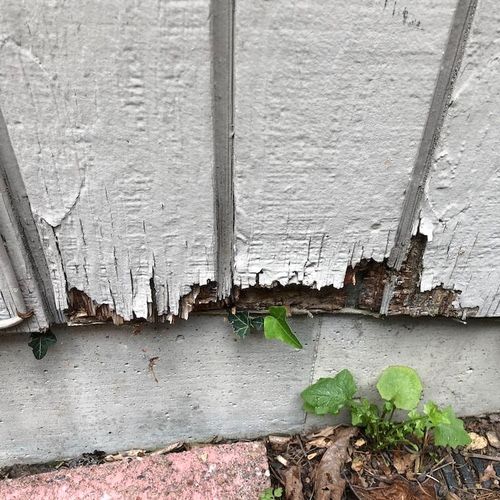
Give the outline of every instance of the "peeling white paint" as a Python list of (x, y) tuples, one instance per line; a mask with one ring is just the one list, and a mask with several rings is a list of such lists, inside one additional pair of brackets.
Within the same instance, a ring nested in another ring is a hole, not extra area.
[(210, 67), (209, 0), (142, 2), (116, 0), (105, 3), (89, 0), (78, 4), (61, 1), (4, 1), (0, 23), (0, 105), (3, 110), (43, 244), (59, 309), (66, 309), (66, 289), (77, 287), (98, 303), (109, 303), (122, 318), (147, 317), (152, 298), (152, 278), (159, 313), (178, 313), (179, 298), (190, 291), (192, 285), (214, 279), (214, 224), (212, 184), (213, 168)]
[(456, 1), (421, 1), (412, 6), (410, 15), (384, 1), (327, 2), (323, 1), (296, 2), (256, 0), (238, 3), (236, 11), (235, 72), (235, 192), (236, 228), (235, 283), (242, 286), (296, 283), (319, 287), (327, 285), (342, 287), (347, 266), (366, 258), (381, 261), (390, 254), (400, 216), (404, 193), (414, 162), (429, 108)]
[(438, 221), (434, 228), (434, 238), (427, 246), (424, 256), (424, 270), (422, 278), (422, 288), (429, 289), (442, 283), (445, 287), (463, 291), (458, 299), (462, 307), (478, 308), (478, 316), (500, 316), (500, 228), (499, 207), (500, 179), (500, 116), (498, 112), (500, 105), (500, 39), (498, 35), (500, 16), (497, 3), (492, 0), (480, 0), (478, 5), (452, 102), (441, 135), (441, 143), (438, 148), (429, 182), (429, 202)]

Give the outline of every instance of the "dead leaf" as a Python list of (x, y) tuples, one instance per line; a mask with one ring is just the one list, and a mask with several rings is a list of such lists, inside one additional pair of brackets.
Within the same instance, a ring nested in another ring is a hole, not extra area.
[(488, 445), (488, 441), (485, 437), (478, 434), (474, 432), (470, 432), (469, 435), (471, 442), (465, 449), (469, 451), (474, 451), (481, 450), (487, 447)]
[(307, 440), (310, 440), (315, 438), (324, 437), (331, 437), (334, 433), (337, 427), (329, 426), (306, 436)]
[(120, 453), (112, 454), (105, 456), (104, 459), (107, 462), (121, 461), (127, 458), (134, 458), (143, 457), (146, 455), (146, 451), (142, 449), (131, 449), (133, 450), (124, 451)]
[(500, 449), (500, 440), (497, 435), (498, 434), (494, 431), (488, 431), (487, 430), (486, 435), (488, 441), (491, 446), (497, 449)]
[(304, 500), (303, 491), (303, 487), (301, 479), (301, 471), (299, 466), (291, 466), (283, 473), (285, 485), (285, 498), (288, 500)]
[(320, 437), (311, 440), (306, 443), (306, 447), (309, 449), (314, 448), (326, 448), (330, 446), (332, 442), (332, 439), (324, 437)]
[(497, 478), (495, 468), (494, 470), (493, 464), (490, 463), (485, 469), (483, 474), (481, 475), (480, 480), (481, 483), (492, 480)]
[(176, 442), (168, 446), (151, 452), (150, 455), (160, 455), (169, 453), (179, 449), (183, 447), (184, 443), (180, 442)]
[(406, 474), (413, 466), (417, 458), (417, 455), (412, 453), (396, 451), (392, 458), (393, 464), (397, 472), (402, 475)]
[(338, 429), (331, 446), (326, 450), (316, 471), (315, 500), (341, 500), (343, 494), (345, 489), (346, 481), (342, 478), (341, 473), (345, 463), (348, 458), (348, 448), (351, 437), (355, 436), (358, 431), (356, 428), (349, 427)]
[(281, 436), (271, 435), (267, 438), (270, 444), (274, 448), (285, 449), (288, 444), (289, 444), (291, 440), (291, 436)]
[(431, 480), (421, 484), (417, 482), (410, 482), (402, 479), (398, 479), (391, 484), (373, 488), (363, 488), (353, 485), (351, 487), (354, 491), (357, 497), (361, 500), (437, 500), (435, 489)]
[(445, 500), (460, 500), (460, 498), (454, 493), (449, 491), (446, 493)]
[(354, 446), (357, 448), (360, 448), (364, 446), (366, 444), (366, 440), (362, 438), (355, 440)]
[(359, 457), (355, 457), (352, 462), (351, 465), (351, 469), (359, 473), (364, 467), (364, 460)]

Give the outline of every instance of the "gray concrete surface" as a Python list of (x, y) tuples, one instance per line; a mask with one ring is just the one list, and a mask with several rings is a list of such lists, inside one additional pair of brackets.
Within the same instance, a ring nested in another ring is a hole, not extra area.
[[(0, 395), (0, 465), (22, 462), (39, 462), (69, 457), (99, 449), (109, 452), (132, 448), (155, 448), (177, 440), (206, 441), (214, 437), (241, 438), (271, 433), (301, 431), (306, 423), (299, 396), (300, 391), (314, 380), (347, 367), (353, 372), (365, 393), (374, 384), (381, 369), (390, 364), (409, 364), (419, 371), (425, 383), (425, 397), (441, 404), (451, 403), (463, 415), (500, 410), (499, 370), (500, 358), (500, 323), (490, 320), (477, 320), (466, 325), (453, 321), (401, 319), (379, 320), (357, 316), (325, 316), (312, 318), (293, 318), (291, 322), (305, 349), (296, 351), (279, 343), (266, 341), (259, 334), (243, 340), (236, 339), (224, 318), (217, 316), (193, 316), (189, 320), (156, 328), (148, 326), (135, 335), (131, 326), (120, 327), (104, 326), (54, 329), (59, 341), (43, 360), (36, 361), (27, 345), (28, 335), (6, 335), (0, 337), (0, 373), (2, 384)], [(311, 419), (306, 419), (309, 427), (318, 423)]]

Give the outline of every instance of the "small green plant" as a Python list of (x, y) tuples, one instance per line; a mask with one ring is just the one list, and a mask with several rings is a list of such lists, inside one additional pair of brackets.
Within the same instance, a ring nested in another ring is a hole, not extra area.
[[(355, 398), (357, 387), (353, 377), (349, 370), (345, 369), (332, 378), (322, 378), (301, 393), (305, 411), (319, 415), (329, 414), (336, 415), (345, 407), (350, 411), (352, 425), (362, 428), (374, 450), (383, 450), (406, 445), (417, 451), (427, 445), (430, 439), (438, 446), (449, 446), (453, 448), (469, 444), (471, 439), (464, 428), (463, 421), (456, 417), (450, 405), (442, 410), (433, 401), (424, 404), (422, 413), (416, 409), (422, 396), (422, 382), (414, 369), (404, 366), (390, 366), (383, 371), (376, 385), (378, 392), (384, 401), (381, 407), (364, 398)], [(407, 410), (407, 417), (401, 421), (393, 421), (395, 410)]]
[(29, 341), (28, 346), (32, 348), (33, 353), (36, 359), (39, 360), (43, 358), (47, 353), (49, 347), (57, 342), (56, 336), (49, 330), (43, 332), (38, 332), (31, 334), (30, 343)]
[(236, 335), (244, 339), (251, 331), (264, 331), (264, 336), (268, 339), (277, 339), (297, 349), (302, 349), (302, 345), (289, 326), (286, 319), (287, 311), (285, 307), (281, 306), (273, 306), (268, 309), (268, 313), (265, 317), (259, 316), (253, 317), (247, 312), (240, 312), (233, 314), (229, 314), (228, 318)]
[(271, 488), (273, 487), (265, 489), (261, 494), (260, 493), (259, 500), (277, 500), (282, 498), (283, 493), (283, 489), (279, 487), (280, 488)]

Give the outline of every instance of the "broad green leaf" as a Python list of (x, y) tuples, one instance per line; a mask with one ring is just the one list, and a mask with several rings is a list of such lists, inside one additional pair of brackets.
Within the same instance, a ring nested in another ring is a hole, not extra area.
[(434, 427), (443, 424), (450, 424), (450, 421), (448, 413), (446, 410), (440, 410), (438, 406), (434, 402), (430, 401), (424, 405), (424, 413), (428, 418), (429, 424)]
[(453, 448), (460, 446), (464, 446), (469, 444), (471, 440), (468, 434), (465, 430), (463, 421), (457, 418), (456, 417), (451, 406), (439, 411), (442, 413), (441, 420), (447, 420), (449, 423), (440, 423), (434, 427), (434, 442), (436, 446), (449, 446)]
[(370, 424), (374, 423), (380, 419), (378, 407), (366, 399), (363, 399), (359, 401), (353, 401), (350, 406), (351, 412), (351, 422), (353, 426), (365, 427)]
[(302, 349), (302, 345), (290, 328), (286, 320), (286, 309), (283, 307), (269, 307), (269, 315), (265, 316), (264, 321), (264, 334), (267, 339), (277, 339), (297, 349)]
[(286, 321), (287, 314), (287, 310), (286, 307), (282, 306), (272, 306), (268, 308), (268, 314), (276, 318), (281, 320)]
[(314, 384), (305, 389), (301, 394), (304, 404), (304, 410), (319, 415), (323, 415), (329, 413), (335, 415), (344, 407), (350, 403), (357, 389), (355, 382), (351, 373), (346, 368), (332, 378), (321, 378)]
[(377, 384), (377, 388), (382, 398), (393, 403), (398, 409), (411, 410), (417, 406), (422, 394), (422, 383), (416, 371), (410, 367), (402, 366), (392, 366), (385, 369), (382, 373)]
[(53, 333), (49, 330), (50, 331), (44, 332), (35, 333), (31, 335), (31, 339), (28, 345), (32, 348), (35, 358), (39, 360), (43, 358), (47, 353), (49, 346), (55, 344), (57, 341), (57, 339)]
[(308, 413), (314, 413), (316, 412), (315, 407), (305, 402), (303, 404), (303, 410)]
[(245, 338), (249, 333), (252, 328), (252, 319), (247, 312), (240, 312), (235, 314), (229, 314), (228, 319), (231, 324), (236, 335), (241, 338)]

